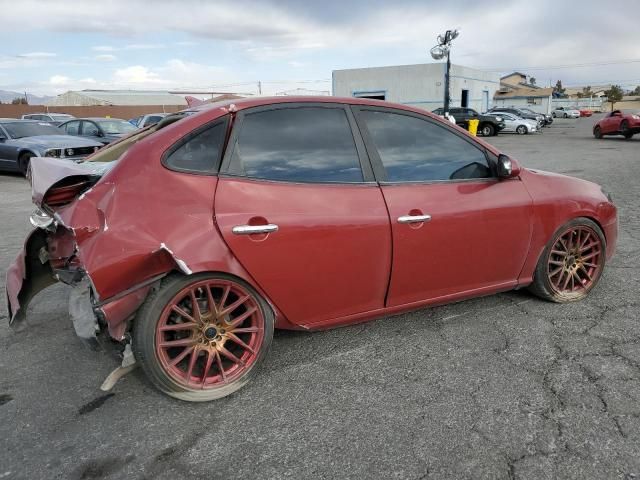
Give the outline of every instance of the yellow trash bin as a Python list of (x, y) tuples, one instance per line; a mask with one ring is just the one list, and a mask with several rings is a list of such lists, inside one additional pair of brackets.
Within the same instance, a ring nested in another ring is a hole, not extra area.
[(469, 125), (468, 129), (471, 134), (471, 135), (476, 136), (479, 123), (479, 120), (475, 119), (470, 119), (468, 122)]

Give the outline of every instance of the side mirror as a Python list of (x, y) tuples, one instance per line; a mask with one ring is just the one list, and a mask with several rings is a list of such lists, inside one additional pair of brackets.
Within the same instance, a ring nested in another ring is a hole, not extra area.
[(497, 165), (498, 177), (504, 179), (508, 178), (513, 178), (519, 176), (521, 170), (519, 165), (517, 161), (504, 154), (499, 154)]
[(104, 137), (105, 135), (102, 131), (98, 130), (96, 134), (97, 137)]
[(0, 135), (0, 143), (4, 143), (6, 139), (7, 138), (2, 135)]

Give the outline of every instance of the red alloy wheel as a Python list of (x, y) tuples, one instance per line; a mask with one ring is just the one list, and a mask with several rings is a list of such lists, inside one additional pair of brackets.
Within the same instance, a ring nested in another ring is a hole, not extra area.
[(238, 283), (222, 278), (212, 278), (193, 283), (181, 289), (165, 306), (156, 327), (155, 340), (155, 351), (163, 370), (180, 386), (189, 390), (210, 390), (227, 386), (250, 369), (259, 356), (265, 333), (265, 320), (261, 309), (253, 295)]
[(549, 283), (555, 294), (571, 297), (582, 297), (596, 284), (603, 270), (605, 252), (603, 242), (594, 229), (585, 225), (577, 225), (568, 228), (559, 234), (549, 253), (547, 264), (547, 272)]

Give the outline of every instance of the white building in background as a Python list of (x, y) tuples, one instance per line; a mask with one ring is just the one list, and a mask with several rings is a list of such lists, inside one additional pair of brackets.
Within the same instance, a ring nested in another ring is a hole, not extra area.
[(524, 107), (543, 114), (550, 114), (552, 109), (552, 98), (553, 88), (524, 88), (508, 89), (504, 88), (496, 92), (494, 99), (494, 107)]
[[(335, 96), (379, 99), (413, 106), (430, 111), (443, 106), (444, 100), (444, 85), (445, 63), (422, 64), (340, 70), (332, 71), (332, 91)], [(491, 107), (494, 94), (500, 87), (500, 76), (496, 73), (483, 71), (458, 65), (451, 65), (450, 76), (450, 95), (452, 107), (468, 107), (484, 113)]]
[(123, 106), (134, 105), (136, 106), (147, 105), (188, 106), (184, 94), (175, 94), (165, 91), (123, 90), (82, 90), (80, 91), (71, 91), (61, 94), (46, 102), (46, 106), (87, 106), (108, 105)]
[(277, 92), (274, 94), (277, 96), (329, 96), (330, 92), (327, 90), (314, 90), (302, 88), (297, 88), (289, 90)]

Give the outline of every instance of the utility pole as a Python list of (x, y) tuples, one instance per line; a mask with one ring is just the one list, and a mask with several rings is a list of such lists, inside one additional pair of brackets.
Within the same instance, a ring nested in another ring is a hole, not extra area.
[(261, 81), (258, 81), (258, 91), (259, 95), (262, 95)]
[(433, 59), (440, 60), (446, 56), (445, 85), (444, 86), (444, 105), (443, 112), (445, 117), (449, 114), (450, 104), (450, 71), (451, 65), (450, 58), (451, 42), (458, 37), (460, 32), (457, 30), (447, 30), (445, 34), (437, 36), (438, 44), (431, 49), (430, 53)]

